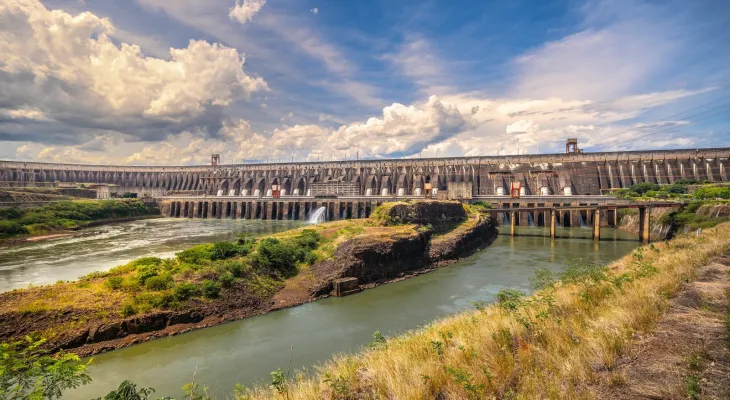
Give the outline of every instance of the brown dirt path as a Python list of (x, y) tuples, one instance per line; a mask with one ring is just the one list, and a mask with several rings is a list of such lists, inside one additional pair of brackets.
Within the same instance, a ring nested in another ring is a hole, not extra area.
[(698, 271), (694, 281), (685, 283), (676, 297), (669, 301), (667, 312), (653, 331), (643, 336), (635, 335), (635, 341), (628, 355), (619, 360), (614, 371), (598, 373), (601, 383), (594, 389), (595, 397), (601, 399), (730, 399), (730, 253), (713, 260)]

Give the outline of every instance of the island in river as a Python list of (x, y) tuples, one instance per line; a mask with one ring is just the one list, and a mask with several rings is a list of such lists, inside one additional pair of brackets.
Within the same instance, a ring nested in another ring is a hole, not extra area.
[(50, 350), (71, 349), (81, 355), (89, 355), (160, 337), (176, 334), (307, 302), (332, 294), (336, 284), (344, 280), (358, 290), (419, 274), (469, 254), (493, 241), (497, 234), (495, 225), (474, 208), (458, 202), (432, 202), (389, 203), (376, 210), (370, 219), (327, 223), (258, 238), (242, 237), (236, 243), (224, 242), (196, 246), (181, 252), (169, 259), (150, 257), (139, 259), (105, 272), (93, 273), (74, 282), (11, 291), (0, 295), (0, 339), (9, 340), (31, 334), (45, 337)]

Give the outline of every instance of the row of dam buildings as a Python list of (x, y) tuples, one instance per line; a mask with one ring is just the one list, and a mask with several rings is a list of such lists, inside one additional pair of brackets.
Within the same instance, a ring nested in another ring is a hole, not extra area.
[(710, 148), (706, 149), (502, 156), (427, 159), (401, 159), (324, 162), (190, 166), (119, 166), (0, 161), (0, 186), (9, 187), (80, 184), (97, 188), (100, 198), (108, 197), (115, 193), (133, 193), (141, 197), (161, 197), (174, 196), (267, 198), (273, 195), (285, 198), (329, 196), (346, 197), (424, 197), (429, 190), (433, 196), (464, 199), (495, 196), (509, 196), (512, 183), (519, 182), (522, 196), (591, 196), (608, 194), (613, 190), (644, 182), (669, 184), (681, 179), (691, 179), (700, 182), (728, 182), (730, 148)]

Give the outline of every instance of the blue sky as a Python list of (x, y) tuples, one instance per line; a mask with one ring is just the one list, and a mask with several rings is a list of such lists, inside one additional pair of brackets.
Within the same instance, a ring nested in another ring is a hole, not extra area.
[(585, 1), (503, 1), (207, 0), (126, 0), (0, 0), (0, 151), (0, 158), (71, 162), (146, 164), (190, 164), (206, 162), (212, 152), (222, 153), (226, 163), (285, 160), (481, 155), (560, 151), (566, 137), (578, 137), (587, 151), (725, 146), (730, 135), (730, 7), (725, 0), (665, 1), (594, 0)]

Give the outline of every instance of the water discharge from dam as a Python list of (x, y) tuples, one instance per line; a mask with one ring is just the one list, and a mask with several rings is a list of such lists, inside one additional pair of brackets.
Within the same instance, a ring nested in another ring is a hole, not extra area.
[(327, 208), (325, 207), (319, 207), (311, 216), (309, 220), (310, 223), (315, 223), (324, 222), (326, 218), (326, 214)]
[[(145, 387), (155, 387), (155, 396), (181, 396), (181, 385), (189, 382), (196, 370), (196, 382), (209, 386), (215, 398), (229, 398), (237, 382), (249, 386), (255, 383), (265, 384), (272, 370), (288, 368), (291, 345), (293, 349), (291, 367), (295, 369), (309, 368), (313, 365), (325, 361), (337, 352), (352, 352), (371, 341), (374, 330), (390, 336), (422, 326), (438, 318), (460, 311), (473, 308), (472, 301), (492, 302), (498, 291), (509, 287), (529, 291), (529, 280), (537, 269), (543, 267), (559, 272), (567, 259), (578, 256), (600, 263), (607, 263), (629, 252), (638, 245), (633, 235), (610, 229), (602, 229), (602, 237), (611, 240), (593, 241), (589, 230), (558, 228), (561, 239), (551, 240), (545, 236), (544, 228), (517, 227), (519, 237), (501, 236), (488, 248), (458, 262), (434, 272), (343, 298), (328, 298), (300, 306), (171, 337), (154, 340), (112, 352), (96, 355), (89, 371), (93, 379), (92, 384), (67, 393), (66, 398), (85, 399), (104, 395), (126, 379)], [(233, 238), (236, 231), (265, 232), (285, 227), (272, 221), (229, 221), (211, 220), (210, 224), (220, 224), (220, 230), (208, 227), (211, 232), (206, 241)], [(169, 220), (159, 220), (152, 230), (138, 230), (137, 240), (152, 243), (160, 236), (184, 240), (184, 236), (197, 228), (189, 228), (186, 224), (204, 222), (184, 220), (177, 226)], [(109, 248), (128, 246), (128, 238), (121, 235), (104, 243)], [(120, 258), (114, 265), (137, 256), (134, 250), (116, 253)], [(54, 257), (51, 252), (26, 266), (32, 270), (35, 264)], [(172, 252), (162, 245), (159, 255), (168, 255)]]

